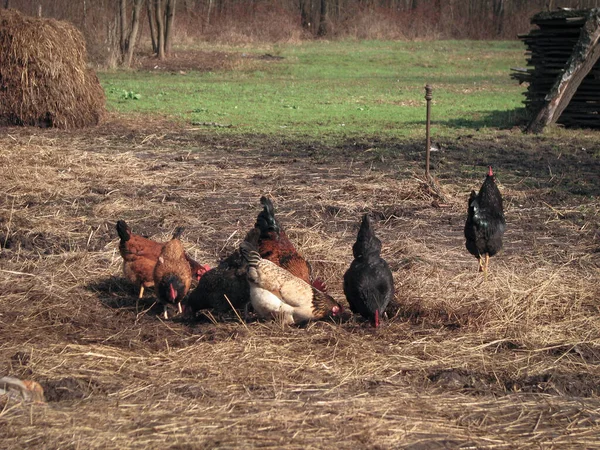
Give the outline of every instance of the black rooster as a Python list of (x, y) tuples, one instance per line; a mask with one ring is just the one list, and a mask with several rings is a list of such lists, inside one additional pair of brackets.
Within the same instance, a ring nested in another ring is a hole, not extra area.
[(376, 329), (379, 325), (380, 318), (394, 295), (394, 287), (392, 273), (386, 261), (380, 257), (381, 242), (375, 235), (372, 229), (370, 217), (365, 213), (353, 249), (354, 260), (344, 275), (344, 281), (343, 286), (345, 295), (352, 311), (361, 315), (372, 323)]
[(488, 173), (484, 182), (477, 195), (473, 190), (468, 201), (468, 215), (464, 230), (466, 241), (466, 247), (470, 253), (479, 259), (479, 270), (487, 274), (489, 258), (494, 255), (501, 249), (503, 244), (502, 240), (506, 225), (503, 209), (503, 199), (495, 182), (495, 178), (491, 166), (489, 166)]

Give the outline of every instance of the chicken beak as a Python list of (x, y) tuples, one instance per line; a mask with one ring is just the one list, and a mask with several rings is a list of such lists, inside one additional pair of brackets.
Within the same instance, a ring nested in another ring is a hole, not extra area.
[(183, 309), (181, 303), (182, 302), (178, 302), (178, 308), (179, 314), (182, 314), (183, 313)]

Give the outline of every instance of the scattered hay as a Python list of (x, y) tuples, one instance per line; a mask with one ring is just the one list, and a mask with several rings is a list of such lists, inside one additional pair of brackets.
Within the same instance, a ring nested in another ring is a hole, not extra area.
[[(569, 195), (567, 204), (552, 203), (540, 187), (523, 187), (506, 175), (502, 180), (507, 206), (506, 248), (491, 260), (487, 282), (477, 271), (477, 260), (467, 253), (462, 235), (468, 192), (482, 180), (454, 174), (443, 179), (449, 205), (436, 209), (415, 175), (419, 168), (400, 153), (394, 162), (410, 175), (399, 175), (391, 163), (377, 165), (365, 155), (353, 155), (352, 163), (338, 148), (311, 157), (302, 148), (232, 139), (210, 143), (211, 138), (157, 124), (141, 124), (118, 120), (82, 134), (46, 130), (35, 135), (16, 127), (0, 138), (2, 176), (0, 204), (0, 374), (38, 381), (47, 394), (47, 406), (30, 408), (8, 403), (0, 408), (0, 431), (6, 448), (321, 448), (335, 442), (338, 448), (455, 448), (600, 447), (600, 400), (596, 381), (600, 375), (600, 324), (597, 237), (600, 207), (597, 200)], [(342, 276), (352, 260), (351, 250), (363, 212), (376, 212), (375, 229), (394, 275), (397, 296), (388, 318), (377, 331), (355, 318), (343, 323), (320, 322), (297, 328), (257, 321), (241, 324), (235, 315), (223, 322), (162, 321), (151, 289), (140, 302), (123, 277), (114, 222), (121, 217), (141, 232), (164, 242), (178, 225), (186, 226), (183, 242), (193, 258), (211, 265), (237, 247), (260, 210), (259, 197), (271, 194), (282, 225), (335, 297), (343, 303)], [(534, 161), (540, 160), (538, 147), (530, 149)]]
[(95, 74), (86, 64), (86, 52), (84, 40), (80, 32), (71, 24), (57, 20), (27, 17), (15, 10), (0, 9), (0, 125), (18, 125), (61, 128), (68, 129), (79, 128), (98, 124), (105, 112), (105, 98), (103, 90)]

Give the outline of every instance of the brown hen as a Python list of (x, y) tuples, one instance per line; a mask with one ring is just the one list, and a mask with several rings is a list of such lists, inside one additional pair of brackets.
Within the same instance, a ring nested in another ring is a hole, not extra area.
[(260, 233), (258, 241), (258, 250), (261, 257), (274, 263), (323, 292), (327, 290), (326, 284), (321, 280), (317, 278), (313, 280), (312, 273), (312, 268), (308, 261), (299, 254), (276, 219), (274, 213), (273, 203), (263, 195), (260, 200), (264, 210), (258, 215), (255, 227), (259, 229)]
[[(141, 299), (145, 288), (154, 286), (154, 269), (163, 248), (165, 244), (157, 242), (139, 235), (132, 233), (130, 228), (125, 221), (119, 220), (116, 225), (117, 232), (120, 238), (119, 249), (121, 255), (123, 259), (123, 268), (124, 276), (136, 286), (140, 286), (139, 297)], [(207, 265), (201, 265), (190, 257), (186, 252), (185, 256), (190, 266), (191, 275), (198, 281), (206, 271), (210, 269)]]
[(178, 229), (172, 239), (166, 243), (164, 245), (154, 269), (153, 276), (158, 300), (163, 304), (164, 310), (164, 318), (168, 320), (167, 304), (176, 304), (180, 313), (182, 312), (181, 302), (188, 292), (191, 284), (191, 274), (190, 265), (186, 257), (183, 245), (179, 239), (182, 229)]

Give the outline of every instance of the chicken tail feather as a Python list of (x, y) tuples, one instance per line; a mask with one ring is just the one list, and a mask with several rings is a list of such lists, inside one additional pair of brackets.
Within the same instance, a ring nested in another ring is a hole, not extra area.
[(274, 211), (274, 207), (272, 201), (263, 195), (260, 199), (260, 202), (264, 209), (258, 216), (255, 226), (260, 229), (261, 233), (265, 233), (272, 230), (278, 233), (279, 231), (279, 226), (275, 218)]
[(178, 226), (174, 231), (173, 235), (173, 239), (179, 239), (183, 233), (185, 229), (186, 228), (182, 226)]
[(119, 220), (116, 225), (117, 232), (121, 241), (125, 242), (129, 240), (131, 231), (129, 227), (125, 221), (123, 220)]

